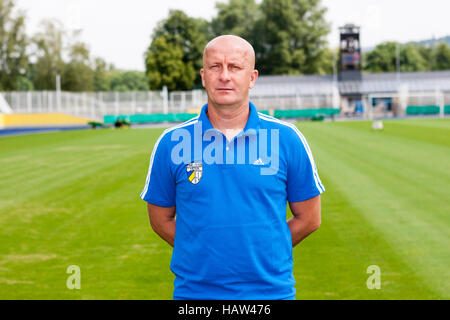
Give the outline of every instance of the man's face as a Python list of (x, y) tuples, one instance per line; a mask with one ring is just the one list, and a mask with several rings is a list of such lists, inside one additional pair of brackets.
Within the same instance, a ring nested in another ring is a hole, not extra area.
[(258, 74), (257, 70), (254, 70), (254, 63), (252, 60), (251, 53), (245, 48), (241, 48), (239, 45), (229, 41), (223, 41), (215, 44), (206, 50), (204, 58), (204, 65), (201, 71), (202, 79), (202, 83), (206, 90), (210, 101), (216, 105), (228, 106), (243, 103), (248, 99), (249, 93), (249, 89), (253, 87)]

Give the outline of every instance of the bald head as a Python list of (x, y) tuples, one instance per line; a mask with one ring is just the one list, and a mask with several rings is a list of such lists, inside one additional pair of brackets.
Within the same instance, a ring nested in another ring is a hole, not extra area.
[(224, 35), (216, 38), (209, 42), (205, 48), (203, 58), (203, 67), (200, 71), (202, 78), (202, 83), (205, 88), (208, 95), (208, 104), (219, 108), (241, 108), (247, 106), (248, 110), (249, 96), (249, 90), (253, 88), (259, 72), (255, 68), (255, 53), (252, 46), (245, 40), (239, 37), (230, 35)]
[(214, 52), (219, 52), (234, 51), (242, 53), (242, 57), (253, 70), (255, 66), (255, 52), (252, 46), (249, 42), (242, 38), (237, 36), (231, 35), (222, 35), (211, 40), (206, 46), (204, 50), (203, 57), (203, 62), (205, 65), (205, 58), (209, 53)]

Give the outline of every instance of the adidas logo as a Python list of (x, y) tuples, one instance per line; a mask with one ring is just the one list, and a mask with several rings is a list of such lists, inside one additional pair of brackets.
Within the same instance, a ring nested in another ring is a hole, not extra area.
[(253, 164), (254, 165), (258, 165), (256, 166), (263, 165), (264, 165), (264, 163), (261, 159), (261, 158), (257, 159)]

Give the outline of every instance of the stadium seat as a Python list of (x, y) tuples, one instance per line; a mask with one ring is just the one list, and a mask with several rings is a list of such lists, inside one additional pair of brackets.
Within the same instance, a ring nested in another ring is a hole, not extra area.
[(275, 110), (274, 113), (274, 117), (277, 118), (314, 118), (320, 115), (324, 117), (329, 116), (333, 116), (337, 114), (339, 114), (340, 110), (339, 109), (329, 108), (320, 108), (318, 109), (305, 109), (283, 110)]
[(423, 106), (408, 106), (406, 109), (406, 114), (409, 115), (426, 115), (439, 114), (440, 112), (440, 107), (435, 105), (427, 105)]

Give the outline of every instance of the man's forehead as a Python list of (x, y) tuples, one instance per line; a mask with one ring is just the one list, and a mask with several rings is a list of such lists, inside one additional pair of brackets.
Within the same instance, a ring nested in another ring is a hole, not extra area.
[(238, 47), (215, 47), (217, 46), (209, 48), (205, 51), (205, 56), (209, 59), (219, 58), (220, 59), (224, 58), (236, 60), (249, 59), (249, 55), (250, 56), (248, 51)]
[(204, 58), (210, 59), (221, 58), (234, 59), (242, 61), (243, 60), (251, 62), (254, 58), (254, 51), (252, 46), (245, 40), (239, 37), (233, 36), (222, 36), (211, 40), (205, 48), (204, 54)]

